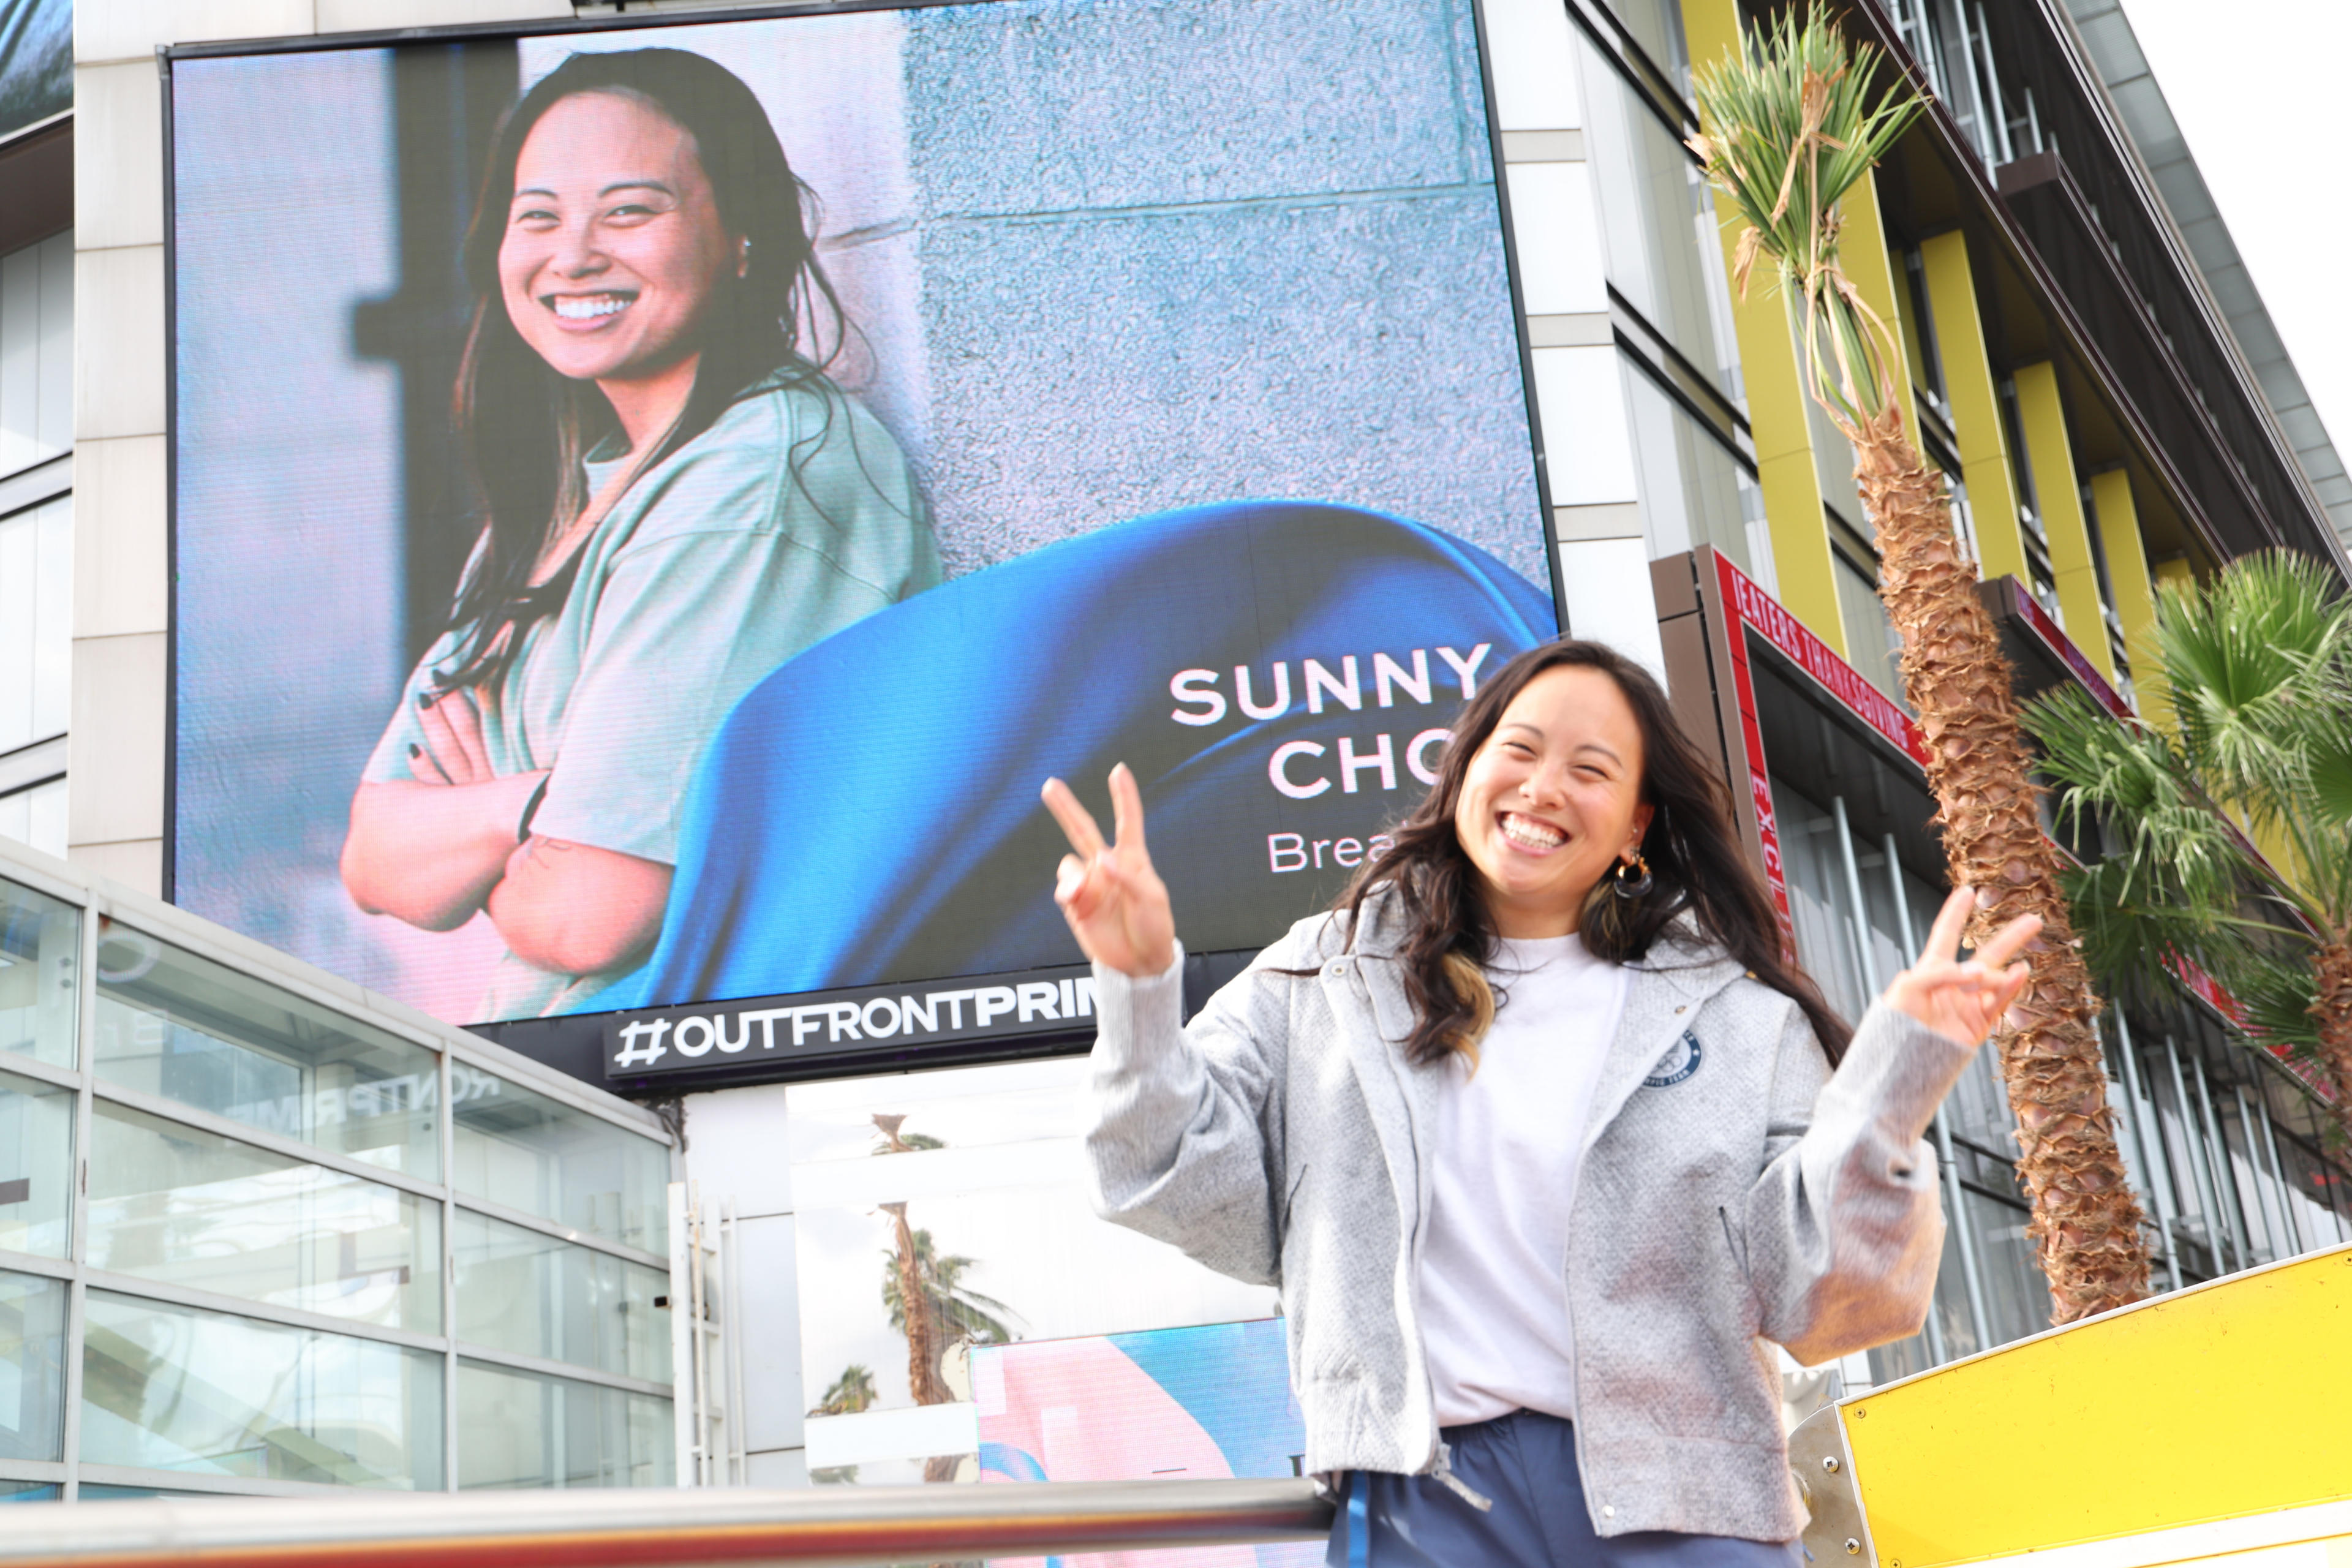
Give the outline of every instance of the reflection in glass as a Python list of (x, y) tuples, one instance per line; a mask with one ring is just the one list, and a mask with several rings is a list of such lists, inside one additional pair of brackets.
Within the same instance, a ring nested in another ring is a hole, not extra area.
[(63, 1355), (68, 1288), (64, 1281), (16, 1272), (0, 1272), (0, 1458), (15, 1460), (56, 1461), (62, 1458)]
[(192, 1499), (209, 1499), (237, 1495), (215, 1492), (140, 1486), (103, 1485), (84, 1480), (79, 1485), (78, 1496), (81, 1501), (121, 1500), (151, 1498)]
[(2050, 1326), (2052, 1304), (2045, 1281), (2034, 1259), (2033, 1246), (2025, 1234), (2029, 1215), (2023, 1210), (1969, 1190), (1963, 1194), (1970, 1206), (1993, 1342), (2000, 1344), (2041, 1332)]
[(58, 1500), (62, 1489), (54, 1484), (0, 1479), (0, 1504)]
[(87, 1294), (80, 1448), (83, 1462), (229, 1476), (408, 1489), (442, 1486), (442, 1357), (394, 1345), (142, 1300), (93, 1289)]
[(1844, 551), (1832, 549), (1833, 577), (1849, 664), (1899, 705), (1906, 700), (1899, 662), (1902, 644), (1879, 593), (1874, 575), (1855, 563)]
[(1731, 450), (1668, 396), (1647, 374), (1627, 363), (1622, 372), (1628, 400), (1629, 426), (1635, 451), (1638, 495), (1653, 558), (1712, 543), (1751, 576), (1756, 574), (1747, 522), (1748, 492), (1753, 489)]
[(1699, 174), (1696, 160), (1594, 47), (1579, 47), (1591, 171), (1600, 205), (1609, 286), (1725, 396), (1738, 401), (1744, 395), (1721, 239), (1712, 194)]
[(458, 1481), (461, 1488), (668, 1486), (675, 1482), (675, 1439), (670, 1400), (462, 1360), (457, 1374), (457, 1423), (461, 1433)]
[(423, 1179), (438, 1175), (436, 1056), (431, 1051), (126, 927), (110, 922), (101, 929), (98, 963), (97, 1068), (106, 1080)]
[(667, 1254), (668, 1151), (663, 1143), (456, 1061), (451, 1063), (455, 1122), (455, 1186), (463, 1193), (652, 1252)]
[(0, 880), (0, 1051), (19, 1053), (66, 1068), (75, 1066), (80, 913), (77, 908), (8, 881)]
[(92, 1267), (277, 1305), (389, 1326), (436, 1332), (440, 1325), (438, 1202), (155, 1118), (100, 1100), (93, 1106), (88, 1260)]
[(69, 1246), (74, 1090), (0, 1072), (0, 1249), (64, 1258)]
[(669, 1289), (667, 1273), (461, 1209), (456, 1213), (453, 1242), (458, 1339), (513, 1353), (565, 1362), (651, 1381), (667, 1382), (671, 1376), (669, 1316), (653, 1301)]

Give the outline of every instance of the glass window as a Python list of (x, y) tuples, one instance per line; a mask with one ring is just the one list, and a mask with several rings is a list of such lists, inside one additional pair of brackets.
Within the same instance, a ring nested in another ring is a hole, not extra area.
[(272, 1304), (394, 1327), (437, 1332), (440, 1325), (440, 1203), (100, 1100), (94, 1105), (89, 1201), (88, 1261), (96, 1268)]
[(119, 1500), (152, 1498), (185, 1499), (214, 1499), (237, 1495), (215, 1492), (139, 1486), (104, 1485), (85, 1480), (79, 1485), (78, 1497), (81, 1501)]
[(0, 1249), (61, 1258), (67, 1256), (70, 1239), (70, 1197), (75, 1091), (0, 1072)]
[(667, 1273), (461, 1209), (455, 1217), (454, 1249), (457, 1334), (464, 1341), (519, 1354), (571, 1363), (650, 1381), (666, 1382), (671, 1377), (669, 1315), (653, 1303), (670, 1288)]
[(80, 911), (72, 906), (8, 881), (0, 880), (0, 1051), (17, 1053), (45, 1063), (69, 1068), (75, 1065)]
[(69, 661), (72, 610), (72, 502), (68, 495), (0, 519), (0, 753), (65, 733), (70, 700)]
[(0, 258), (0, 476), (63, 454), (72, 444), (72, 351), (74, 238), (69, 230)]
[(1733, 453), (1633, 363), (1627, 362), (1622, 368), (1637, 471), (1637, 484), (1650, 554), (1654, 560), (1711, 542), (1753, 576), (1748, 534), (1749, 510), (1761, 514), (1759, 492), (1751, 510), (1749, 495), (1755, 488)]
[(404, 1489), (437, 1489), (442, 1485), (442, 1357), (383, 1343), (89, 1290), (86, 1299), (80, 1455), (82, 1461), (165, 1470)]
[(461, 1360), (457, 1375), (460, 1488), (668, 1486), (675, 1482), (675, 1438), (671, 1401), (569, 1380)]
[(61, 1494), (61, 1488), (54, 1484), (0, 1479), (0, 1504), (25, 1502), (58, 1501)]
[(432, 1180), (438, 1175), (436, 1053), (120, 924), (102, 926), (98, 961), (97, 1068), (104, 1079), (410, 1175)]
[(457, 1187), (458, 1191), (652, 1252), (667, 1254), (667, 1146), (488, 1073), (452, 1061)]
[(1973, 1191), (1964, 1191), (1978, 1243), (1980, 1272), (1994, 1344), (2005, 1343), (2040, 1332), (2050, 1326), (2052, 1305), (2046, 1284), (2035, 1260), (2032, 1245), (2026, 1236), (2028, 1211)]
[(1674, 0), (1607, 0), (1608, 7), (1652, 64), (1669, 75), (1672, 84), (1686, 100), (1690, 95), (1690, 73), (1680, 7)]
[(1737, 401), (1744, 396), (1715, 205), (1695, 161), (1678, 138), (1591, 47), (1580, 40), (1580, 72), (1592, 154), (1590, 167), (1600, 204), (1610, 286), (1724, 395)]
[(61, 1280), (15, 1272), (0, 1272), (0, 1457), (12, 1460), (57, 1461), (62, 1458), (62, 1424), (64, 1392), (64, 1342), (68, 1286)]
[(1833, 576), (1849, 664), (1899, 705), (1905, 702), (1900, 667), (1901, 637), (1893, 626), (1873, 576), (1842, 550), (1832, 548)]
[(60, 777), (0, 797), (0, 838), (10, 838), (61, 859), (67, 856), (66, 780)]

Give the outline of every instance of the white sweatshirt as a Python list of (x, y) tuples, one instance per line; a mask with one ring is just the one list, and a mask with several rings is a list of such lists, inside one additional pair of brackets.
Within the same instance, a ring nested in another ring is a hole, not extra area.
[(1418, 1279), (1420, 1319), (1440, 1426), (1487, 1420), (1522, 1407), (1572, 1418), (1576, 1375), (1565, 1279), (1567, 1222), (1588, 1113), (1599, 1071), (1625, 1002), (1625, 970), (1592, 957), (1572, 935), (1556, 939), (1501, 942), (1487, 975), (1503, 1000), (1473, 1070), (1458, 1055), (1450, 1066), (1432, 1142), (1433, 1207)]

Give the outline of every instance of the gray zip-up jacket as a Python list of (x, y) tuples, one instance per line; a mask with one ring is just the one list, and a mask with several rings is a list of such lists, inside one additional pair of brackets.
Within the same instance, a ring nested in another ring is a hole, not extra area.
[[(1660, 1530), (1777, 1542), (1798, 1536), (1806, 1518), (1786, 1466), (1777, 1363), (1768, 1340), (1811, 1364), (1917, 1331), (1929, 1304), (1944, 1231), (1934, 1153), (1920, 1137), (1971, 1052), (1882, 1004), (1870, 1009), (1834, 1077), (1800, 1009), (1719, 952), (1663, 938), (1630, 972), (1625, 1007), (1595, 1090), (1568, 1232), (1565, 1282), (1578, 1372), (1574, 1434), (1592, 1526), (1601, 1536)], [(1093, 1124), (1087, 1140), (1097, 1212), (1175, 1246), (1228, 1276), (1280, 1287), (1309, 1472), (1445, 1473), (1416, 1309), (1416, 1280), (1433, 1191), (1427, 1150), (1443, 1070), (1409, 1066), (1400, 1047), (1412, 1020), (1395, 952), (1398, 920), (1371, 904), (1351, 952), (1342, 916), (1305, 920), (1182, 1025), (1180, 962), (1164, 976), (1137, 981), (1097, 964), (1098, 1037), (1092, 1054)]]

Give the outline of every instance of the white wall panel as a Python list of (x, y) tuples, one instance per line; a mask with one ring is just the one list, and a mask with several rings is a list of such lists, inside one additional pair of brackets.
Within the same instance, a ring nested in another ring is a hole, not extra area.
[(1507, 165), (1505, 173), (1521, 279), (1524, 309), (1531, 316), (1604, 312), (1608, 308), (1605, 268), (1590, 171), (1583, 163), (1550, 162)]
[[(74, 7), (76, 63), (137, 60), (152, 72), (155, 47), (161, 44), (310, 34), (315, 26), (313, 0), (85, 0)], [(87, 132), (87, 122), (77, 113), (77, 139)]]
[(163, 240), (162, 85), (152, 55), (145, 60), (78, 68), (75, 73), (76, 130), (74, 155), (77, 245), (84, 250), (161, 244)]
[(72, 781), (68, 834), (79, 859), (79, 846), (160, 837), (163, 821), (166, 637), (161, 632), (77, 640), (73, 652), (73, 696), (68, 769)]
[(1583, 124), (1569, 18), (1561, 0), (1484, 0), (1488, 63), (1500, 127), (1507, 131), (1576, 129)]
[(79, 569), (74, 580), (74, 636), (88, 637), (166, 630), (168, 620), (168, 537), (165, 437), (158, 435), (81, 443), (76, 452), (76, 509), (82, 518), (77, 550)]
[(1646, 547), (1641, 537), (1564, 542), (1559, 546), (1567, 624), (1572, 636), (1604, 642), (1651, 671), (1663, 684), (1666, 679)]
[(316, 30), (321, 34), (342, 32), (521, 20), (568, 18), (575, 15), (569, 0), (316, 0)]
[(1559, 507), (1637, 500), (1634, 461), (1617, 352), (1613, 345), (1537, 349), (1531, 353), (1553, 505)]
[(156, 245), (80, 252), (76, 256), (75, 435), (78, 439), (161, 434), (165, 428), (163, 247)]

